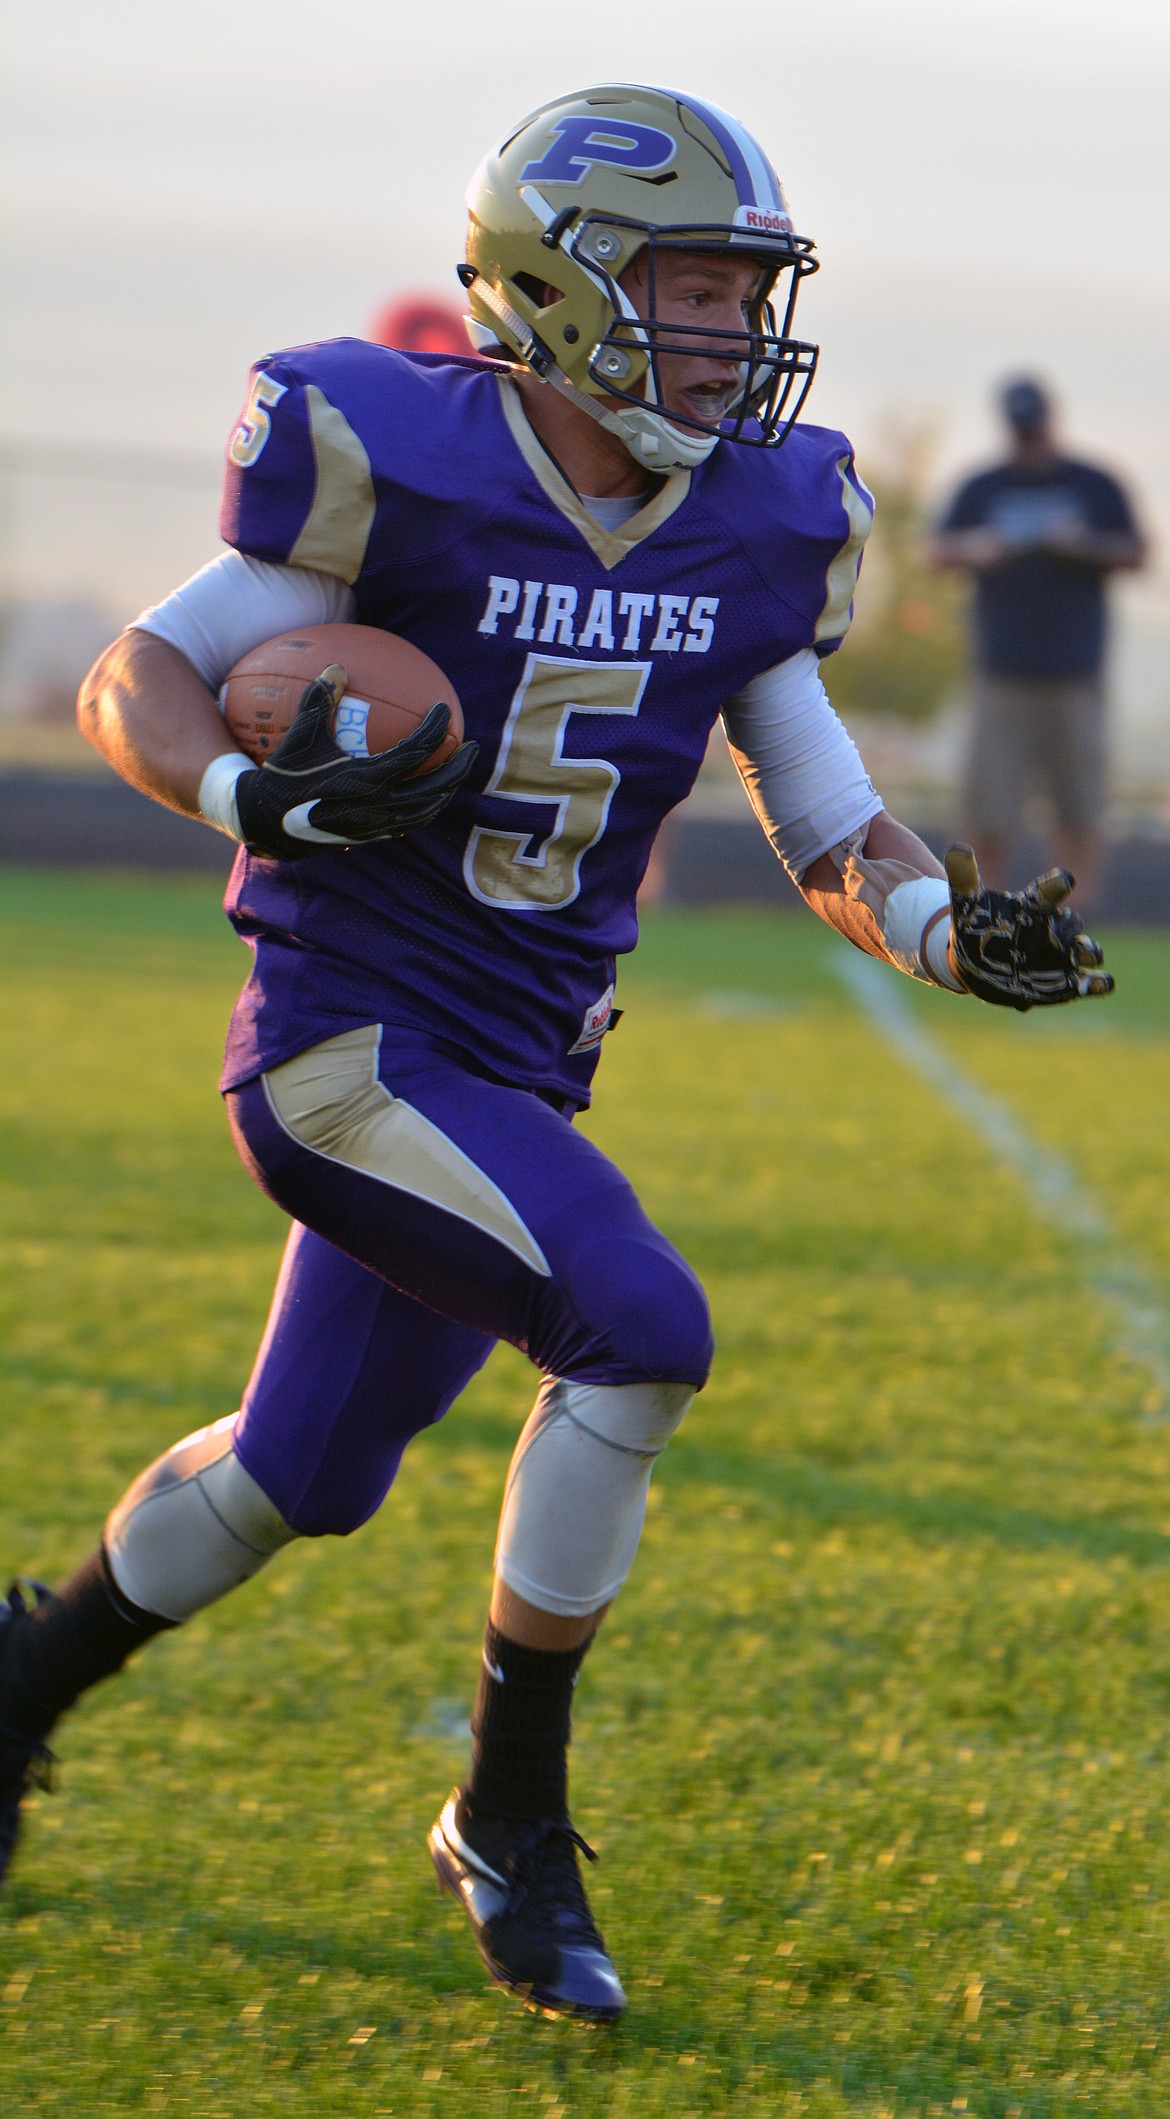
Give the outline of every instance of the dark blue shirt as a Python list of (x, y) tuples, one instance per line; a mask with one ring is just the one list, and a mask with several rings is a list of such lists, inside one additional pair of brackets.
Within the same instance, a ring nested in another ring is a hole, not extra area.
[(1127, 496), (1114, 478), (1091, 465), (1056, 457), (1038, 468), (1006, 462), (970, 479), (959, 488), (939, 528), (944, 532), (982, 527), (993, 528), (1015, 548), (1009, 557), (976, 576), (973, 618), (975, 665), (994, 676), (1038, 679), (1097, 675), (1102, 665), (1106, 639), (1105, 568), (1043, 547), (1046, 537), (1070, 524), (1094, 532), (1137, 534)]

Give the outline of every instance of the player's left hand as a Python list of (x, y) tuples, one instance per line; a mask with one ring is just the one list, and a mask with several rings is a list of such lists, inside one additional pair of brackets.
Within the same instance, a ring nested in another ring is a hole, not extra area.
[(244, 843), (251, 851), (283, 859), (298, 859), (323, 847), (341, 848), (398, 836), (432, 821), (460, 787), (476, 760), (477, 745), (467, 742), (429, 773), (420, 770), (444, 739), (451, 718), (448, 706), (436, 705), (410, 734), (384, 752), (368, 758), (354, 757), (335, 743), (331, 719), (347, 683), (345, 668), (334, 663), (306, 688), (291, 726), (270, 760), (240, 775), (234, 792)]
[(972, 848), (956, 844), (947, 851), (945, 863), (951, 894), (951, 936), (948, 955), (952, 970), (969, 992), (991, 1004), (1023, 1010), (1109, 994), (1114, 990), (1114, 979), (1102, 970), (1103, 951), (1087, 934), (1078, 915), (1066, 904), (1075, 881), (1067, 870), (1051, 869), (1017, 893), (985, 890)]

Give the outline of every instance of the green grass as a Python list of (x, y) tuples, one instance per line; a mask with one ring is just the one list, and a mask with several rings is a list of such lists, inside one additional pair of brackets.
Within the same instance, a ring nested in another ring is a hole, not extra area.
[[(1077, 1258), (955, 1116), (883, 1046), (831, 971), (840, 944), (809, 920), (656, 914), (621, 985), (626, 1017), (607, 1050), (593, 1130), (709, 1285), (721, 1347), (715, 1375), (659, 1470), (640, 1564), (582, 1678), (573, 1759), (576, 1819), (604, 1857), (590, 1888), (632, 2004), (612, 2035), (532, 2019), (488, 1989), (456, 1910), (434, 1898), (422, 1839), (462, 1761), (501, 1476), (532, 1385), (520, 1357), (501, 1350), (440, 1430), (417, 1443), (383, 1515), (349, 1544), (305, 1544), (87, 1699), (60, 1733), (61, 1791), (37, 1802), (0, 1921), (0, 2111), (13, 2114), (406, 2115), (691, 2119), (691, 2115), (1141, 2115), (1169, 2109), (1170, 1430), (1152, 1417), (1148, 1376), (1112, 1351), (1110, 1319), (1079, 1279)], [(1, 873), (5, 1415), (0, 1432), (0, 1554), (53, 1580), (86, 1550), (127, 1477), (179, 1434), (234, 1407), (262, 1324), (282, 1222), (236, 1167), (213, 1087), (224, 1022), (244, 961), (205, 883)], [(1164, 1284), (1170, 1264), (1170, 951), (1158, 936), (1111, 937), (1115, 1001), (1026, 1022), (903, 987), (929, 1028), (1097, 1191), (1121, 1236)]]

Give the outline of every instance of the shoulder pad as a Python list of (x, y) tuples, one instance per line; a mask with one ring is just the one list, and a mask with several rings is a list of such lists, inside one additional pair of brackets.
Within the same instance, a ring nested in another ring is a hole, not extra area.
[(270, 561), (318, 569), (352, 584), (360, 572), (376, 510), (370, 458), (349, 412), (337, 400), (353, 391), (337, 389), (338, 347), (362, 342), (336, 342), (294, 349), (264, 357), (252, 368), (245, 404), (229, 438), (220, 527), (225, 542), (248, 555)]
[(839, 431), (797, 424), (777, 449), (720, 448), (703, 478), (704, 498), (716, 502), (767, 586), (799, 622), (802, 646), (813, 647), (820, 656), (834, 651), (848, 630), (863, 549), (873, 523), (874, 500), (856, 472), (852, 444)]
[(824, 460), (827, 540), (838, 540), (824, 571), (824, 599), (814, 630), (814, 646), (820, 656), (833, 652), (845, 638), (853, 618), (853, 600), (865, 546), (873, 525), (875, 510), (874, 498), (857, 473), (852, 447), (843, 434), (825, 435), (832, 445)]
[(433, 512), (465, 501), (479, 483), (485, 507), (492, 505), (492, 480), (482, 476), (481, 456), (500, 420), (493, 365), (475, 357), (414, 355), (351, 338), (294, 348), (261, 359), (252, 371), (247, 399), (230, 437), (220, 528), (226, 542), (254, 557), (319, 570), (353, 584), (361, 572), (401, 548), (402, 538), (425, 539)]

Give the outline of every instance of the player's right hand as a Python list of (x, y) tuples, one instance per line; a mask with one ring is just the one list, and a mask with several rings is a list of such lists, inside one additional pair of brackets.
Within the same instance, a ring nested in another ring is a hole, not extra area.
[(1104, 959), (1099, 945), (1086, 933), (1078, 915), (1067, 904), (1074, 880), (1067, 870), (1052, 869), (1018, 892), (993, 892), (984, 888), (972, 848), (957, 844), (949, 849), (944, 859), (951, 893), (951, 935), (948, 953), (952, 969), (967, 990), (988, 1003), (1021, 1010), (1110, 994), (1115, 980), (1101, 969)]
[(332, 732), (333, 713), (345, 693), (347, 677), (343, 666), (334, 663), (304, 690), (294, 721), (273, 756), (261, 766), (241, 773), (234, 788), (243, 843), (254, 853), (287, 860), (302, 858), (318, 849), (359, 845), (399, 835), (432, 821), (461, 786), (476, 761), (477, 745), (466, 742), (445, 762), (424, 775), (419, 772), (447, 734), (451, 713), (446, 705), (435, 705), (414, 731), (385, 752), (366, 758), (356, 758), (336, 744)]

